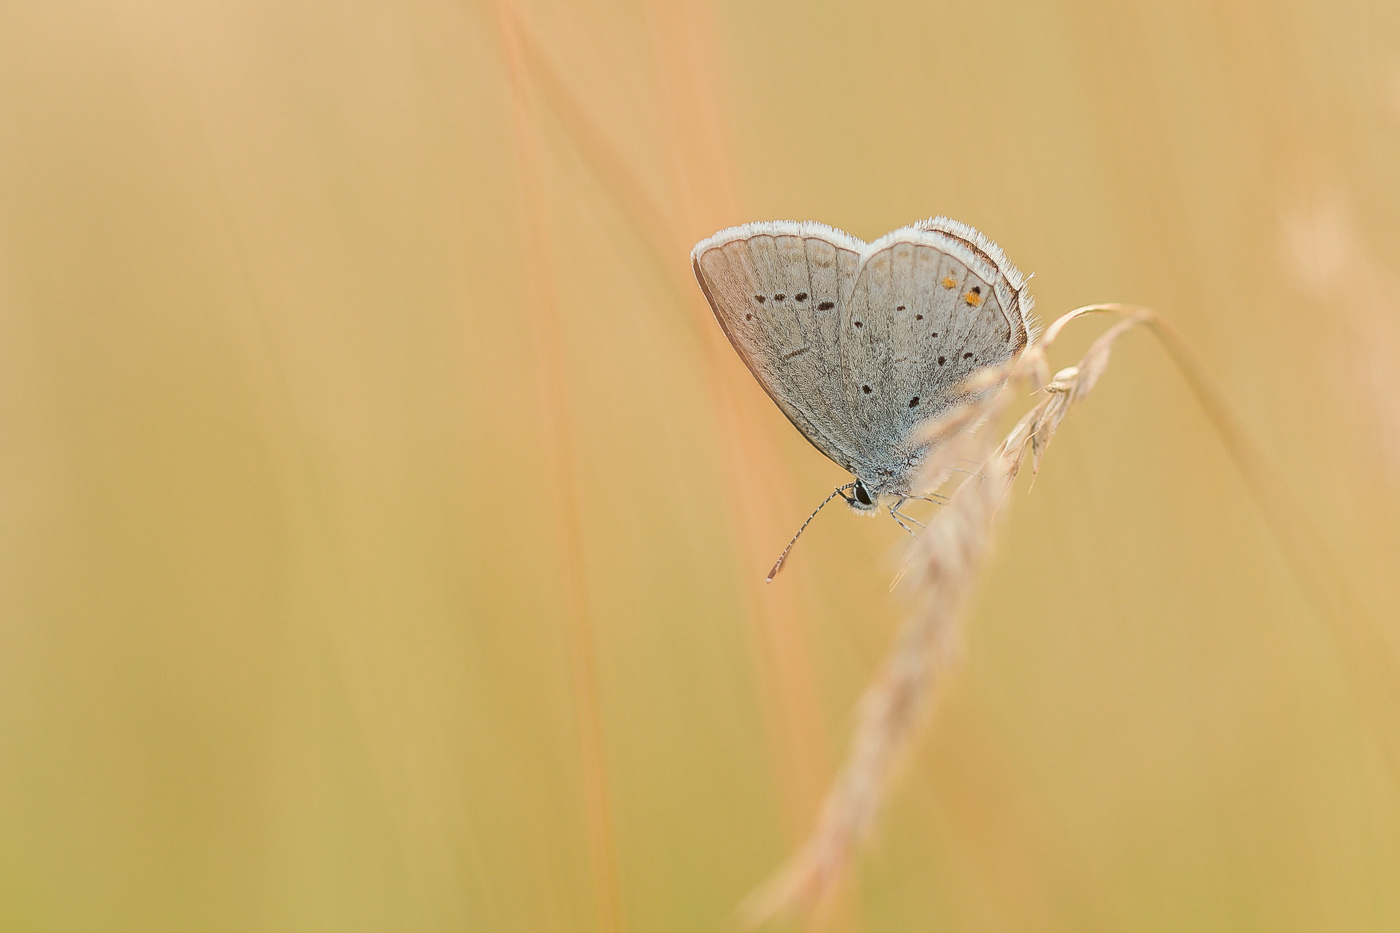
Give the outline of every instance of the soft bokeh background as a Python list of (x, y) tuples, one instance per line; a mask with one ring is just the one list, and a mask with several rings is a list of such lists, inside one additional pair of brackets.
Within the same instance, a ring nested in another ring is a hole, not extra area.
[[(887, 592), (901, 532), (841, 511), (821, 516), (775, 585), (762, 575), (806, 511), (842, 478), (778, 414), (724, 342), (690, 277), (688, 247), (720, 227), (753, 219), (818, 219), (867, 238), (937, 212), (983, 228), (1028, 272), (1046, 318), (1098, 299), (1148, 303), (1178, 324), (1272, 460), (1338, 571), (1331, 594), (1382, 676), (1400, 663), (1400, 5), (1384, 2), (757, 3), (582, 3), (12, 0), (0, 6), (0, 926), (7, 930), (714, 930), (804, 834), (905, 604)], [(1032, 496), (1018, 492), (967, 630), (966, 660), (893, 793), (873, 847), (825, 922), (849, 930), (1391, 930), (1400, 928), (1400, 774), (1385, 757), (1400, 720), (1307, 593), (1218, 439), (1158, 347), (1142, 332), (1124, 340), (1100, 389), (1061, 429)], [(1086, 322), (1061, 349), (1067, 363), (1099, 325)]]

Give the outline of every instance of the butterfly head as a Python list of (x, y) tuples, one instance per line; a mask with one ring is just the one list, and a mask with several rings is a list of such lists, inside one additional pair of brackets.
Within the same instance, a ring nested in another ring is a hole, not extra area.
[(873, 492), (861, 479), (857, 478), (850, 488), (849, 494), (843, 493), (843, 497), (852, 510), (865, 513), (871, 513), (875, 511), (878, 500), (878, 493)]

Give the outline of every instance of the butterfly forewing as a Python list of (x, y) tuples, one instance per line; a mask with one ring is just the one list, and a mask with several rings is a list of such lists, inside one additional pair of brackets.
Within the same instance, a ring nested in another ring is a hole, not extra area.
[(812, 235), (811, 225), (761, 224), (725, 231), (698, 245), (692, 256), (697, 276), (722, 327), (753, 375), (782, 411), (819, 450), (849, 471), (858, 469), (851, 413), (845, 409), (840, 379), (839, 310), (858, 261), (860, 242), (833, 231)]

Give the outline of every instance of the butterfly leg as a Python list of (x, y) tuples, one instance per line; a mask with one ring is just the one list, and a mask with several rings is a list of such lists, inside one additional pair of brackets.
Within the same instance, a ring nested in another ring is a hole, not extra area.
[(925, 527), (923, 523), (909, 516), (905, 515), (899, 511), (900, 507), (911, 497), (901, 497), (897, 503), (890, 507), (889, 511), (892, 518), (905, 530), (912, 536), (917, 533), (905, 523), (906, 520), (920, 527)]
[(921, 524), (907, 516), (903, 516), (899, 513), (891, 511), (891, 517), (895, 520), (897, 524), (912, 536), (917, 534), (914, 529), (905, 524), (905, 518), (916, 523), (914, 524)]

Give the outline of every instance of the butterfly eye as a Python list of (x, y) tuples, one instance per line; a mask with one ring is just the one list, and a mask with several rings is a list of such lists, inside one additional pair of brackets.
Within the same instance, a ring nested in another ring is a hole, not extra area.
[(873, 502), (866, 487), (862, 483), (858, 481), (855, 486), (854, 491), (854, 495), (857, 501), (862, 504), (868, 506), (873, 505)]

